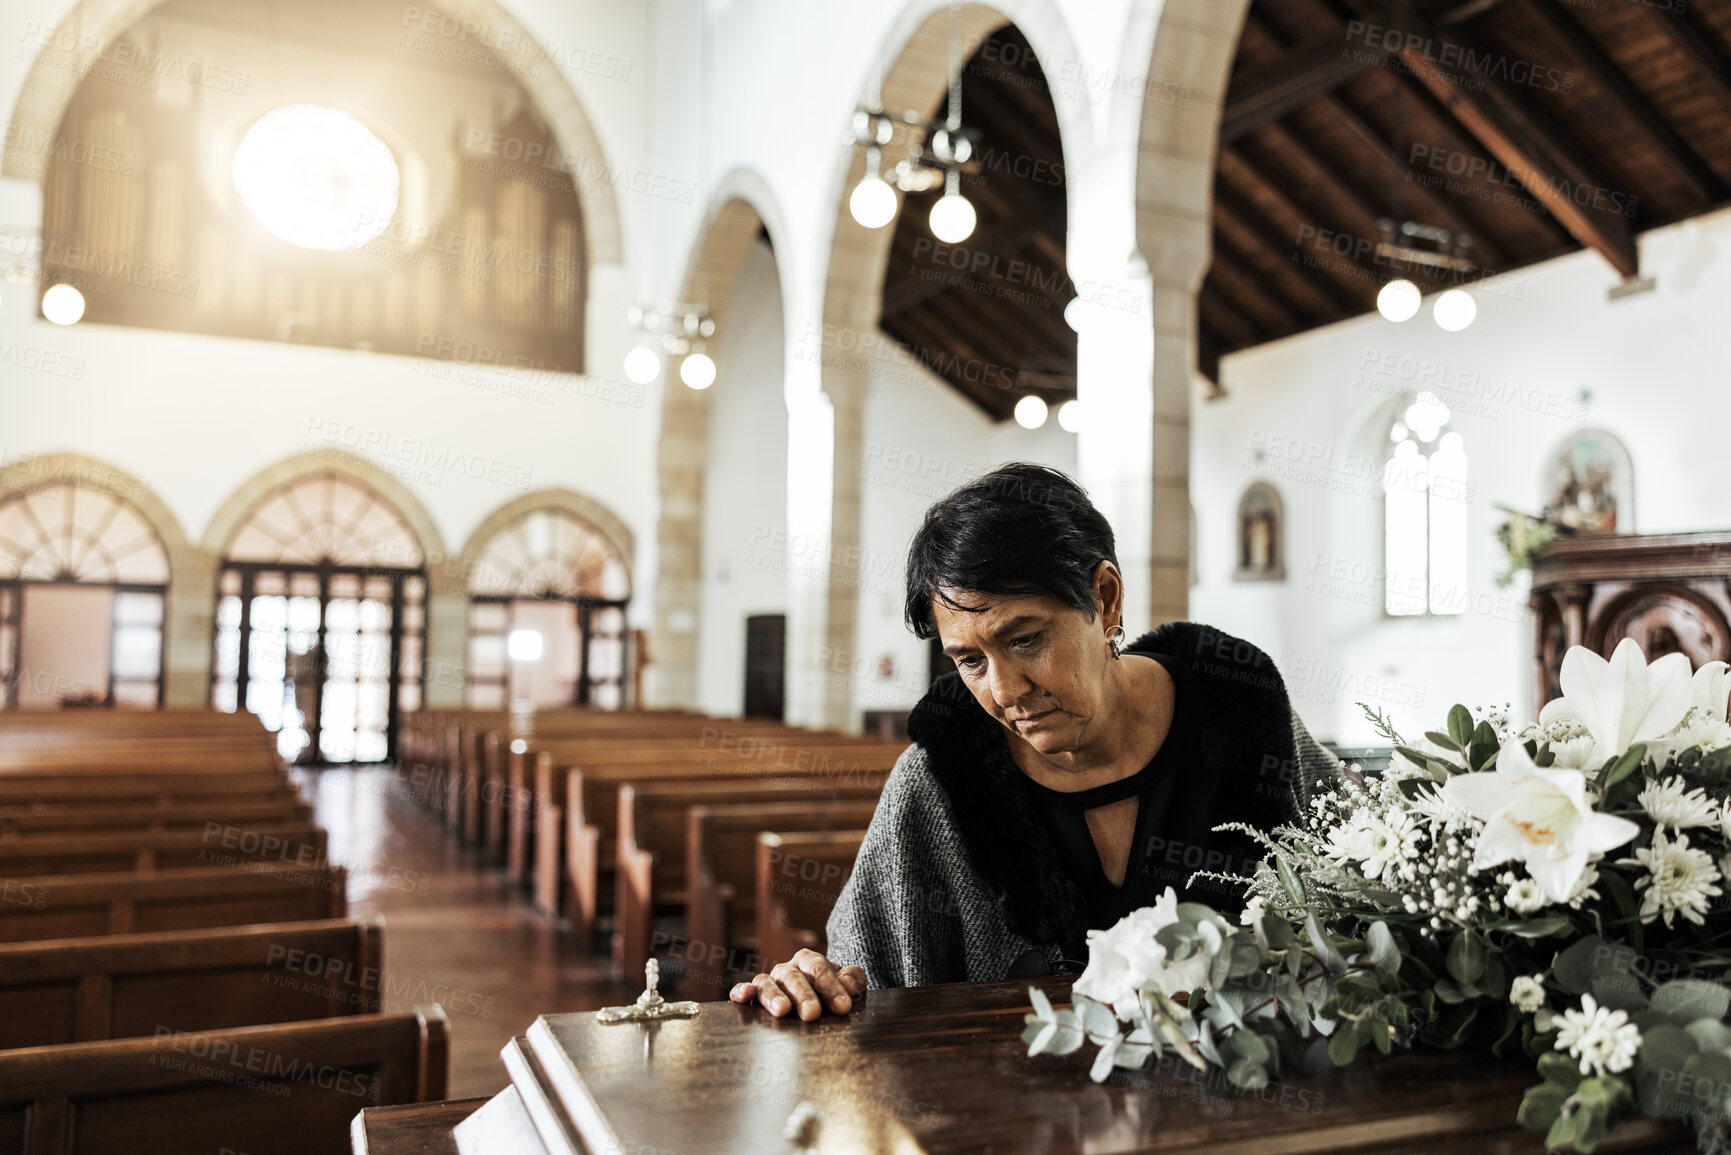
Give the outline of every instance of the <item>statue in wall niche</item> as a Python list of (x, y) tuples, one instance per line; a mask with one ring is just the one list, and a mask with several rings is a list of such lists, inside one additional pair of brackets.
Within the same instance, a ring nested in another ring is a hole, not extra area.
[(1240, 500), (1237, 519), (1237, 561), (1234, 574), (1234, 580), (1280, 580), (1284, 578), (1283, 515), (1280, 498), (1271, 486), (1261, 481), (1250, 486)]
[(1542, 518), (1558, 525), (1585, 532), (1602, 533), (1633, 532), (1632, 469), (1628, 452), (1615, 437), (1601, 430), (1585, 430), (1570, 436), (1552, 453), (1545, 480), (1546, 502)]

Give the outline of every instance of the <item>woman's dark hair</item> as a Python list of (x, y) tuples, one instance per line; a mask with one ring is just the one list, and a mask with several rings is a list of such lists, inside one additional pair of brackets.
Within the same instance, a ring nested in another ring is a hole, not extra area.
[(910, 546), (907, 567), (905, 615), (909, 628), (922, 640), (937, 636), (933, 598), (964, 612), (978, 608), (955, 601), (946, 591), (998, 595), (1049, 595), (1090, 615), (1095, 612), (1094, 571), (1101, 560), (1117, 565), (1113, 530), (1077, 483), (1057, 469), (1030, 463), (1009, 463), (977, 478), (930, 506)]

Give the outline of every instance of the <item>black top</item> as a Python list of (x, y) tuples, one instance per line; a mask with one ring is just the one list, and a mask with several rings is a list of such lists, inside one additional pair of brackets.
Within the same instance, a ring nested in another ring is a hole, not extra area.
[[(1147, 654), (1167, 670), (1174, 682), (1174, 710), (1168, 733), (1147, 765), (1131, 776), (1087, 790), (1068, 792), (1051, 789), (1021, 775), (1056, 849), (1062, 869), (1082, 894), (1085, 919), (1064, 942), (1064, 953), (1079, 966), (1087, 960), (1086, 929), (1106, 929), (1136, 909), (1154, 904), (1169, 885), (1183, 893), (1189, 870), (1168, 870), (1163, 863), (1163, 853), (1172, 841), (1165, 833), (1174, 792), (1183, 775), (1197, 773), (1201, 765), (1199, 744), (1202, 728), (1191, 684), (1193, 677), (1188, 664), (1167, 654)], [(1104, 873), (1084, 812), (1134, 796), (1139, 798), (1135, 828), (1122, 885), (1114, 885)]]

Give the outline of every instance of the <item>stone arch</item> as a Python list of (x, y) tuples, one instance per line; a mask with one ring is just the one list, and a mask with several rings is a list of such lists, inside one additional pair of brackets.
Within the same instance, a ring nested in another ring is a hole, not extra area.
[[(669, 364), (664, 377), (662, 421), (657, 465), (660, 506), (657, 533), (653, 665), (656, 702), (663, 705), (691, 705), (696, 702), (700, 596), (703, 548), (704, 481), (707, 473), (711, 391), (684, 388)], [(719, 340), (725, 340), (726, 316), (741, 269), (760, 230), (768, 233), (782, 291), (783, 327), (787, 333), (793, 270), (787, 267), (791, 250), (780, 210), (766, 182), (754, 170), (734, 169), (720, 180), (700, 227), (681, 286), (681, 301), (705, 305), (716, 322)]]
[[(81, 0), (54, 23), (54, 43), (31, 65), (13, 108), (7, 140), (51, 140), (79, 83), (101, 52), (128, 28), (166, 0)], [(593, 125), (559, 66), (512, 70), (550, 126), (561, 150), (577, 164), (592, 163), (605, 172), (605, 155)], [(603, 180), (592, 185), (593, 196), (584, 196), (583, 216), (587, 259), (592, 264), (623, 264), (624, 248), (618, 200), (611, 185)], [(442, 15), (490, 29), (495, 44), (541, 44), (498, 0), (444, 0), (439, 7)], [(46, 170), (32, 171), (28, 151), (6, 149), (0, 176), (41, 180)], [(62, 52), (58, 47), (63, 39), (70, 48)]]
[[(822, 292), (821, 331), (800, 354), (820, 366), (818, 374), (790, 377), (790, 457), (798, 443), (807, 457), (798, 464), (805, 486), (823, 486), (806, 495), (800, 517), (790, 508), (790, 530), (828, 544), (828, 579), (812, 581), (790, 574), (788, 718), (802, 725), (854, 727), (847, 679), (814, 675), (823, 656), (852, 655), (857, 648), (858, 578), (855, 570), (859, 556), (864, 409), (869, 357), (857, 354), (878, 340), (883, 284), (895, 228), (867, 229), (854, 221), (848, 207), (849, 192), (865, 173), (865, 150), (848, 148), (837, 160), (827, 203), (834, 206)], [(881, 107), (895, 111), (932, 108), (949, 88), (949, 4), (943, 0), (909, 0), (882, 41)], [(961, 59), (967, 60), (993, 31), (1012, 23), (1026, 36), (1042, 69), (1078, 67), (1084, 58), (1054, 0), (997, 0), (960, 5)], [(1095, 135), (1087, 101), (1053, 95), (1065, 165), (1091, 155)], [(868, 75), (859, 93), (862, 103), (876, 77)], [(1072, 222), (1078, 218), (1077, 201), (1071, 198), (1066, 209)]]
[(402, 482), (361, 457), (343, 452), (301, 453), (264, 468), (236, 488), (211, 517), (202, 539), (202, 548), (214, 558), (221, 559), (253, 510), (273, 492), (310, 474), (333, 473), (374, 490), (392, 506), (419, 541), (428, 570), (443, 562), (447, 556), (442, 534), (422, 503)]
[(625, 565), (628, 580), (633, 581), (632, 569), (634, 542), (630, 528), (611, 510), (596, 500), (570, 490), (548, 489), (526, 494), (501, 506), (481, 522), (469, 536), (462, 550), (454, 559), (452, 574), (466, 576), (472, 572), (477, 559), (493, 537), (504, 528), (524, 515), (539, 510), (557, 510), (572, 514), (594, 527), (614, 548)]
[[(865, 150), (848, 150), (838, 159), (829, 202), (836, 207), (823, 292), (823, 323), (868, 332), (876, 329), (893, 228), (866, 229), (853, 220), (848, 210), (848, 193), (865, 173)], [(926, 109), (942, 96), (948, 85), (949, 4), (944, 0), (910, 0), (892, 26), (879, 53), (890, 62), (884, 69), (881, 88), (884, 109)], [(994, 4), (966, 3), (961, 6), (961, 56), (965, 61), (992, 32), (1012, 23), (1027, 37), (1043, 67), (1053, 62), (1080, 62), (1080, 53), (1059, 9), (1051, 0), (997, 0)], [(1087, 156), (1094, 134), (1085, 102), (1053, 96), (1065, 161)], [(833, 377), (826, 371), (822, 388), (829, 393)]]
[(178, 518), (146, 482), (104, 461), (75, 453), (54, 453), (22, 458), (0, 470), (0, 498), (35, 486), (69, 482), (116, 496), (136, 509), (155, 532), (166, 553), (170, 570), (163, 625), (163, 704), (170, 706), (198, 706), (208, 700), (209, 630), (216, 572), (210, 558), (187, 536)]
[[(1148, 93), (1159, 83), (1179, 86), (1183, 99), (1140, 99), (1137, 122), (1122, 128), (1134, 132), (1134, 248), (1149, 292), (1153, 333), (1152, 370), (1151, 550), (1148, 565), (1151, 618), (1156, 621), (1188, 616), (1188, 535), (1182, 530), (1189, 506), (1190, 407), (1196, 373), (1196, 299), (1211, 258), (1212, 193), (1220, 122), (1230, 70), (1250, 0), (1193, 0), (1183, 3), (1139, 3), (1130, 25), (1153, 35), (1144, 69), (1127, 59), (1123, 71), (1145, 76)], [(1138, 48), (1147, 40), (1133, 36)]]
[(168, 557), (172, 582), (177, 562), (189, 548), (188, 539), (176, 516), (146, 483), (118, 468), (94, 458), (72, 453), (38, 455), (20, 459), (0, 470), (0, 500), (18, 491), (45, 485), (70, 483), (82, 488), (97, 490), (121, 499), (137, 509), (157, 535)]

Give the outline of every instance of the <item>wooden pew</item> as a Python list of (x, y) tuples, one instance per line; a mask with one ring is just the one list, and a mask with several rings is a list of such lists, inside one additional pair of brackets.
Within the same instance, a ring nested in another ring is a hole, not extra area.
[(382, 1005), (382, 919), (375, 916), (362, 920), (324, 920), (201, 930), (132, 934), (0, 945), (0, 1049), (154, 1035), (160, 1028), (199, 1031), (378, 1012)]
[(0, 1150), (28, 1152), (126, 1152), (130, 1155), (170, 1155), (227, 1150), (256, 1155), (326, 1155), (347, 1150), (350, 1121), (364, 1107), (436, 1100), (444, 1097), (448, 1071), (448, 1022), (441, 1007), (430, 1006), (407, 1015), (365, 1015), (295, 1023), (0, 1051)]
[[(641, 973), (649, 957), (655, 914), (687, 908), (691, 878), (688, 868), (689, 810), (695, 805), (750, 802), (752, 809), (766, 810), (777, 805), (778, 820), (766, 820), (752, 831), (787, 829), (816, 830), (844, 829), (868, 825), (880, 790), (874, 785), (828, 788), (832, 795), (819, 798), (814, 788), (825, 788), (821, 780), (805, 779), (694, 780), (625, 783), (619, 787), (613, 959), (626, 977)], [(748, 843), (740, 856), (748, 863), (754, 858)], [(698, 939), (687, 921), (687, 938)]]
[(28, 877), (0, 877), (0, 943), (157, 931), (166, 931), (344, 917), (346, 913), (346, 870), (342, 867), (280, 868), (271, 863), (246, 867), (210, 867), (179, 870)]
[(0, 877), (139, 871), (205, 866), (228, 866), (251, 862), (290, 866), (315, 866), (325, 861), (326, 838), (323, 829), (306, 823), (227, 824), (207, 820), (198, 830), (105, 830), (20, 834), (0, 838)]
[(768, 832), (758, 835), (757, 868), (757, 951), (767, 966), (786, 960), (803, 947), (823, 951), (827, 944), (826, 927), (829, 916), (852, 870), (865, 830), (832, 832)]
[(311, 825), (313, 807), (296, 797), (178, 802), (171, 805), (135, 805), (117, 804), (75, 805), (62, 802), (44, 805), (0, 804), (0, 840), (10, 835), (112, 830), (202, 830), (208, 821), (227, 825), (269, 823)]
[[(705, 778), (743, 781), (763, 777), (793, 777), (819, 780), (827, 786), (881, 785), (905, 748), (904, 744), (855, 745), (806, 745), (797, 747), (800, 757), (766, 762), (744, 757), (728, 757), (713, 750), (685, 751), (677, 755), (648, 751), (620, 763), (587, 762), (566, 772), (564, 849), (571, 896), (571, 917), (580, 936), (591, 933), (600, 910), (603, 864), (609, 867), (617, 861), (618, 788), (623, 782)], [(545, 862), (558, 855), (557, 847), (537, 844), (537, 885), (556, 873)], [(537, 905), (552, 912), (565, 896), (563, 884), (549, 893), (537, 889)], [(554, 807), (551, 803), (542, 811), (544, 825)]]
[(187, 738), (169, 742), (151, 742), (116, 738), (97, 742), (43, 735), (26, 741), (9, 734), (0, 743), (0, 775), (45, 776), (90, 773), (148, 773), (169, 772), (216, 775), (247, 771), (282, 770), (285, 765), (275, 748), (247, 741)]
[(726, 998), (728, 974), (709, 961), (729, 957), (736, 948), (749, 954), (756, 952), (757, 908), (756, 859), (757, 834), (768, 831), (859, 829), (868, 826), (876, 807), (876, 796), (868, 799), (780, 803), (735, 803), (691, 806), (687, 812), (686, 874), (688, 897), (686, 911), (686, 966), (680, 989), (695, 998)]
[(295, 784), (278, 770), (223, 775), (166, 773), (144, 775), (128, 773), (84, 774), (72, 777), (0, 776), (0, 806), (103, 805), (148, 805), (171, 806), (217, 799), (299, 799)]

